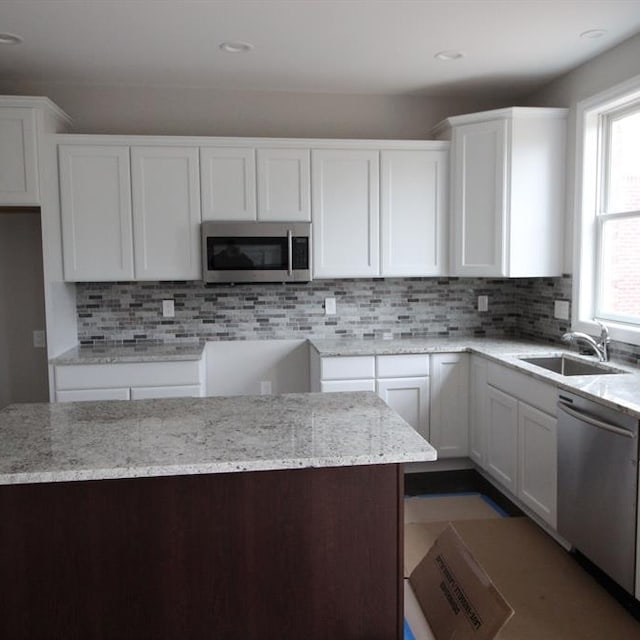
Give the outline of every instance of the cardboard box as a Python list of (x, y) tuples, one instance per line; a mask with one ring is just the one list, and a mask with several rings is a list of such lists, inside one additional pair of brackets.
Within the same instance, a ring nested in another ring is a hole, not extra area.
[(448, 525), (405, 581), (405, 615), (416, 640), (492, 640), (513, 614), (513, 610), (478, 563), (453, 527)]

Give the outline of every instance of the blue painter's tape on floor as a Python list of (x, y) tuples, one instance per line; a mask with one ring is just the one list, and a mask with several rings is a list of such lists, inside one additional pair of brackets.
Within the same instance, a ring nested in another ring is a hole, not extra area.
[(404, 621), (404, 640), (415, 640), (415, 637), (411, 630), (408, 623), (406, 619)]
[(420, 498), (424, 499), (435, 498), (448, 497), (471, 496), (478, 496), (489, 506), (501, 516), (499, 517), (506, 518), (511, 516), (505, 511), (490, 498), (485, 495), (478, 492), (456, 492), (454, 493), (444, 493), (424, 494), (411, 496), (405, 495), (405, 498)]
[(490, 498), (483, 494), (479, 494), (482, 499), (486, 503), (498, 513), (502, 518), (507, 518), (511, 516), (505, 511)]

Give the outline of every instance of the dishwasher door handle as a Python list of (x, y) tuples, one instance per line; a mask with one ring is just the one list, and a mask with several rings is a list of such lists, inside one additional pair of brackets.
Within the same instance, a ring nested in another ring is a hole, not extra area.
[(557, 404), (560, 410), (575, 418), (598, 428), (632, 439), (636, 436), (632, 431), (619, 427), (603, 421), (589, 414), (577, 410), (567, 403), (560, 400)]

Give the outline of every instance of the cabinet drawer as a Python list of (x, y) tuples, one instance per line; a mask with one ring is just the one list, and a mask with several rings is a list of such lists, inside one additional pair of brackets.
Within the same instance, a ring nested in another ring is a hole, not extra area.
[(135, 387), (131, 389), (131, 400), (166, 398), (195, 397), (201, 397), (201, 387), (198, 385), (183, 385), (181, 386), (173, 386)]
[(58, 390), (71, 389), (83, 389), (116, 387), (186, 385), (194, 385), (200, 383), (199, 369), (200, 361), (156, 362), (111, 364), (56, 366), (56, 386)]
[(554, 385), (548, 384), (513, 369), (490, 362), (487, 369), (487, 383), (551, 415), (556, 415), (557, 390)]
[(337, 392), (368, 391), (375, 391), (375, 379), (365, 379), (363, 380), (345, 380), (325, 381), (321, 382), (320, 388), (321, 392)]
[(62, 391), (56, 391), (56, 398), (57, 402), (100, 401), (107, 400), (130, 400), (130, 392), (129, 388), (108, 388), (106, 389), (89, 389)]
[(375, 360), (374, 356), (346, 356), (342, 357), (324, 357), (321, 361), (321, 380), (342, 380), (371, 378), (375, 378)]
[(392, 378), (422, 376), (429, 376), (429, 354), (412, 354), (406, 355), (402, 355), (395, 355), (377, 356), (377, 375), (381, 378)]

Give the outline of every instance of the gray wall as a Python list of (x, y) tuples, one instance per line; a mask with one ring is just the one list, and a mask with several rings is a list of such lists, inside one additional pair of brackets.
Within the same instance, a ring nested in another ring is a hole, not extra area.
[(40, 215), (36, 213), (0, 213), (0, 406), (12, 402), (23, 402), (46, 401), (48, 397), (48, 374), (45, 348), (33, 348), (32, 330), (43, 330), (45, 325)]
[(567, 212), (565, 232), (565, 262), (564, 271), (570, 274), (573, 270), (573, 230), (575, 174), (576, 120), (576, 106), (579, 101), (594, 95), (640, 74), (640, 33), (554, 81), (541, 90), (528, 97), (526, 101), (528, 105), (534, 106), (569, 107), (570, 111), (568, 125), (567, 170)]
[(504, 106), (485, 96), (443, 97), (284, 93), (278, 92), (245, 92), (198, 88), (162, 87), (95, 86), (24, 82), (3, 83), (0, 78), (0, 93), (26, 95), (46, 95), (73, 117), (73, 133), (119, 134), (198, 135), (224, 136), (413, 139), (428, 139), (430, 128), (447, 116)]

